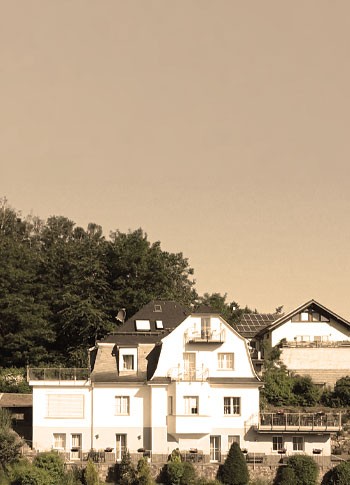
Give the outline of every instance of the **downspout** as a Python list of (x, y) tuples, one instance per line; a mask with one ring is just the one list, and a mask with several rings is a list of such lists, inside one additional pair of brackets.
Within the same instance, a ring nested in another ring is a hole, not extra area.
[(90, 419), (91, 423), (90, 429), (91, 427), (90, 445), (90, 449), (92, 450), (94, 446), (93, 447), (94, 441), (94, 402), (93, 398), (94, 384), (95, 383), (91, 382), (91, 421)]

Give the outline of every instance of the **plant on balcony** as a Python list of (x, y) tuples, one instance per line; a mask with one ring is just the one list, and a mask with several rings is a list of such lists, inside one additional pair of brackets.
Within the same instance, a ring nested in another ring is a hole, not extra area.
[(249, 480), (249, 474), (247, 464), (244, 456), (238, 444), (234, 442), (231, 446), (225, 461), (224, 464), (220, 466), (218, 472), (217, 477), (223, 484), (230, 485), (246, 485)]

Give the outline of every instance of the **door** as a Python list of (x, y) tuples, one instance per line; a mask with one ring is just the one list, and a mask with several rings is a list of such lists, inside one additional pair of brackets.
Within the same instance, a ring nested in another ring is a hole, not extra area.
[(121, 460), (123, 455), (126, 450), (127, 443), (126, 438), (127, 435), (125, 434), (117, 434), (116, 437), (116, 460), (119, 461)]
[(81, 458), (81, 452), (82, 438), (81, 434), (72, 434), (71, 437), (71, 459), (74, 460), (80, 460)]
[(192, 352), (185, 352), (184, 355), (184, 380), (195, 380), (196, 376), (196, 354)]
[(221, 437), (219, 436), (210, 436), (210, 461), (217, 462), (221, 461)]

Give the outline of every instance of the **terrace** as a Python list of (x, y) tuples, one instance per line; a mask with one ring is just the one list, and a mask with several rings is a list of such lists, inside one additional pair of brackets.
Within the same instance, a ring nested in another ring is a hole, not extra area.
[(87, 381), (90, 376), (90, 368), (31, 368), (27, 367), (27, 380), (30, 381)]
[(341, 429), (341, 413), (325, 413), (321, 412), (313, 413), (290, 413), (281, 411), (276, 413), (260, 413), (259, 422), (257, 426), (257, 431), (262, 433), (265, 432), (283, 432), (314, 432), (318, 433), (323, 432), (334, 432)]

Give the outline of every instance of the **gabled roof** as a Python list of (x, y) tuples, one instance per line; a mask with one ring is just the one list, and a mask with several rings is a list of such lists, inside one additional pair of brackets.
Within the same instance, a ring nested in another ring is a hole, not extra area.
[(266, 327), (259, 332), (259, 335), (263, 335), (267, 331), (273, 330), (291, 319), (295, 315), (308, 309), (312, 309), (318, 311), (323, 314), (331, 318), (339, 323), (343, 325), (349, 330), (350, 328), (350, 322), (346, 320), (323, 305), (319, 303), (316, 300), (312, 299), (286, 314), (282, 316), (276, 320), (270, 325)]
[[(176, 301), (166, 300), (153, 300), (143, 307), (114, 332), (108, 335), (103, 341), (105, 343), (117, 343), (120, 345), (128, 345), (142, 343), (157, 343), (166, 335), (179, 325), (186, 318), (189, 313), (186, 307)], [(149, 322), (148, 330), (142, 330), (138, 329), (137, 322)]]
[(260, 331), (269, 326), (279, 317), (275, 314), (262, 314), (250, 313), (248, 314), (243, 314), (239, 323), (236, 324), (237, 331), (245, 338), (251, 338), (256, 336)]

